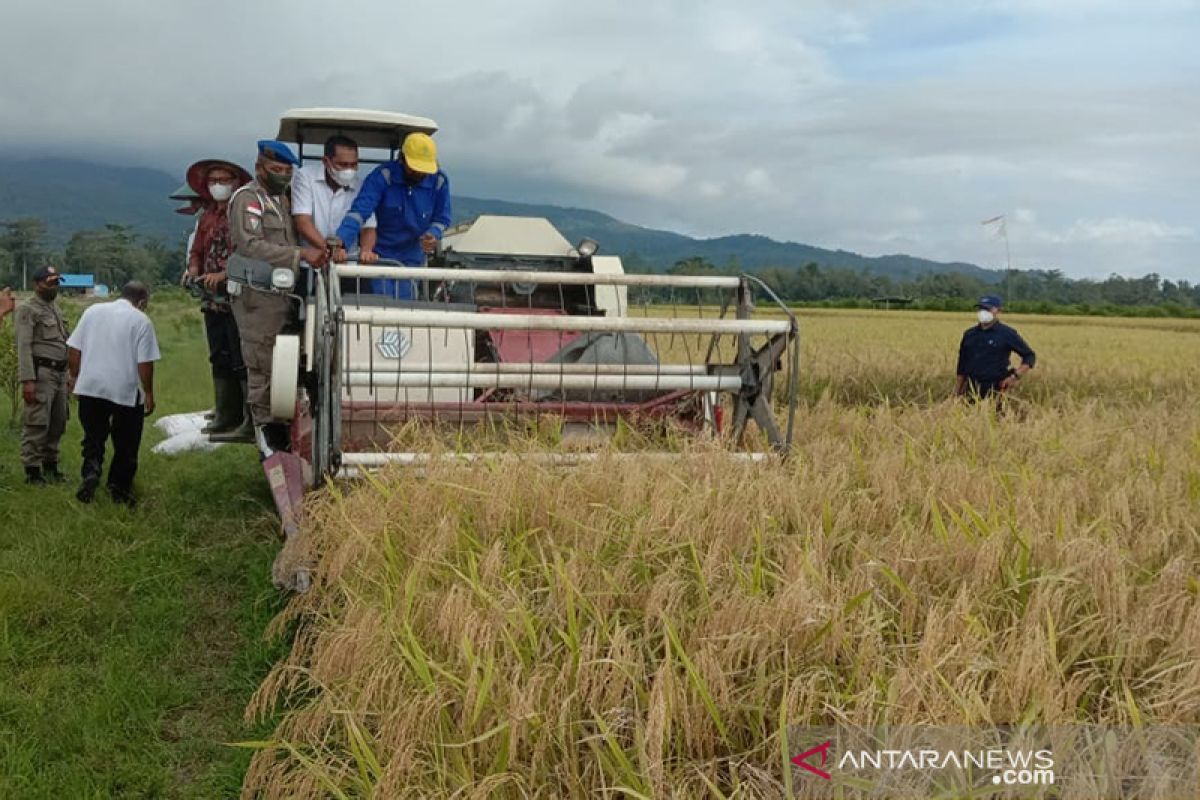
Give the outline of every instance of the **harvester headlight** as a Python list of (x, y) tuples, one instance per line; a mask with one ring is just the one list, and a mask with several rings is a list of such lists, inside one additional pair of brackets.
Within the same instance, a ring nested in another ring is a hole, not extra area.
[(598, 242), (589, 238), (584, 238), (577, 246), (577, 251), (582, 258), (590, 258), (598, 251)]

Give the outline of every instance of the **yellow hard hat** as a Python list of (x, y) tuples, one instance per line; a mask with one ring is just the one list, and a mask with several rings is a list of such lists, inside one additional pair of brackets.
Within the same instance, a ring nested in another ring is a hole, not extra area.
[(434, 174), (439, 170), (436, 158), (436, 146), (433, 140), (428, 134), (420, 133), (412, 133), (405, 138), (402, 149), (406, 165), (414, 171), (427, 174)]

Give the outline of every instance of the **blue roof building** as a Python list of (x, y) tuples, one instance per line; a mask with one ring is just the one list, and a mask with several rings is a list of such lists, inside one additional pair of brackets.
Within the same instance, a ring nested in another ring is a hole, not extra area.
[(94, 275), (86, 274), (71, 274), (61, 273), (59, 285), (60, 289), (77, 293), (89, 293), (95, 289), (95, 282)]

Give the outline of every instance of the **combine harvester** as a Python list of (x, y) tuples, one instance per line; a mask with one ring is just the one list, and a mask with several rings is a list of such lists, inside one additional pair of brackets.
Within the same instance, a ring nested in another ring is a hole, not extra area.
[[(755, 277), (626, 274), (618, 257), (599, 254), (595, 240), (572, 244), (545, 218), (483, 216), (448, 230), (428, 266), (334, 264), (325, 272), (310, 271), (292, 291), (299, 297), (301, 330), (277, 337), (270, 399), (275, 417), (291, 421), (291, 452), (272, 452), (263, 462), (287, 537), (297, 532), (305, 489), (388, 464), (423, 465), (436, 455), (394, 450), (395, 431), (407, 423), (420, 420), (435, 428), (496, 430), (554, 419), (566, 437), (581, 432), (608, 434), (622, 426), (642, 431), (670, 427), (701, 435), (723, 436), (742, 448), (750, 420), (762, 433), (742, 457), (759, 458), (788, 451), (793, 426), (798, 376), (797, 320)], [(400, 114), (338, 109), (302, 109), (285, 114), (277, 138), (298, 144), (301, 158), (319, 158), (304, 150), (338, 132), (356, 139), (361, 149), (380, 153), (367, 164), (394, 157), (407, 133), (437, 131), (434, 121)], [(413, 282), (415, 301), (362, 292), (371, 278)], [(565, 465), (596, 455), (559, 448), (520, 455)], [(782, 313), (755, 320), (754, 289), (761, 289)], [(448, 458), (501, 459), (511, 452), (453, 452)], [(773, 397), (788, 410), (784, 430), (775, 419)], [(787, 365), (787, 384), (776, 394), (776, 376)]]

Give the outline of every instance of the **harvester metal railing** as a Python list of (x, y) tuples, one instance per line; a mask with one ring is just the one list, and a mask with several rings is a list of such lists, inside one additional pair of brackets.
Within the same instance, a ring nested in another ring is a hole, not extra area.
[[(433, 390), (460, 390), (457, 409), (460, 422), (511, 411), (571, 415), (573, 419), (609, 417), (625, 409), (658, 411), (691, 397), (704, 398), (706, 410), (720, 392), (733, 397), (732, 433), (739, 441), (748, 420), (754, 419), (777, 453), (787, 454), (793, 434), (798, 383), (798, 324), (793, 312), (754, 276), (655, 275), (527, 269), (495, 269), (334, 264), (321, 286), (317, 329), (325, 331), (321, 345), (334, 351), (313, 362), (327, 365), (333, 379), (323, 383), (325, 412), (314, 415), (317, 441), (328, 443), (329, 451), (319, 462), (330, 475), (344, 466), (354, 470), (386, 463), (421, 464), (428, 459), (424, 453), (358, 452), (343, 447), (342, 424), (373, 418), (390, 421), (425, 416), (439, 420), (454, 419), (445, 402), (433, 402)], [(682, 340), (685, 363), (603, 363), (533, 360), (532, 343), (528, 360), (472, 360), (468, 363), (442, 363), (430, 352), (425, 358), (381, 357), (373, 346), (352, 360), (350, 343), (390, 333), (396, 342), (404, 336), (479, 337), (483, 331), (520, 336), (522, 332), (557, 332), (559, 343), (586, 334), (641, 334), (657, 362), (669, 361)], [(432, 302), (382, 301), (376, 297), (342, 296), (341, 280), (369, 278), (420, 282), (422, 299), (430, 297), (429, 286), (463, 284), (500, 287), (502, 303), (478, 306), (450, 302), (448, 291)], [(585, 310), (566, 311), (566, 287), (636, 287), (672, 298), (665, 306), (642, 305), (631, 312), (623, 289), (615, 294), (619, 301), (606, 312), (593, 305), (593, 291), (585, 290)], [(563, 306), (557, 314), (533, 305), (527, 296), (514, 288), (523, 284), (557, 292)], [(753, 319), (753, 288), (762, 289), (784, 318)], [(680, 316), (675, 291), (696, 291), (696, 315)], [(650, 402), (592, 401), (590, 393), (654, 397)], [(786, 435), (774, 420), (773, 402), (778, 399), (788, 408)], [(774, 398), (775, 374), (786, 367), (790, 374), (782, 397)], [(582, 454), (559, 454), (545, 459), (549, 463), (575, 463)], [(718, 304), (701, 299), (724, 291), (726, 299)], [(707, 337), (708, 346), (689, 346), (690, 337)], [(488, 458), (497, 454), (457, 454), (453, 457)], [(429, 403), (413, 400), (428, 390)]]
[(788, 334), (792, 328), (788, 320), (715, 320), (645, 317), (617, 317), (555, 316), (495, 314), (415, 309), (382, 309), (348, 308), (344, 310), (344, 321), (350, 323), (364, 323), (374, 326), (408, 326), (455, 329), (595, 332), (679, 333), (686, 334)]
[(736, 276), (709, 276), (587, 273), (580, 272), (511, 270), (495, 270), (369, 265), (338, 265), (335, 270), (339, 276), (349, 278), (387, 278), (438, 281), (464, 281), (482, 283), (547, 283), (563, 285), (625, 286), (714, 289), (737, 289), (743, 279)]

